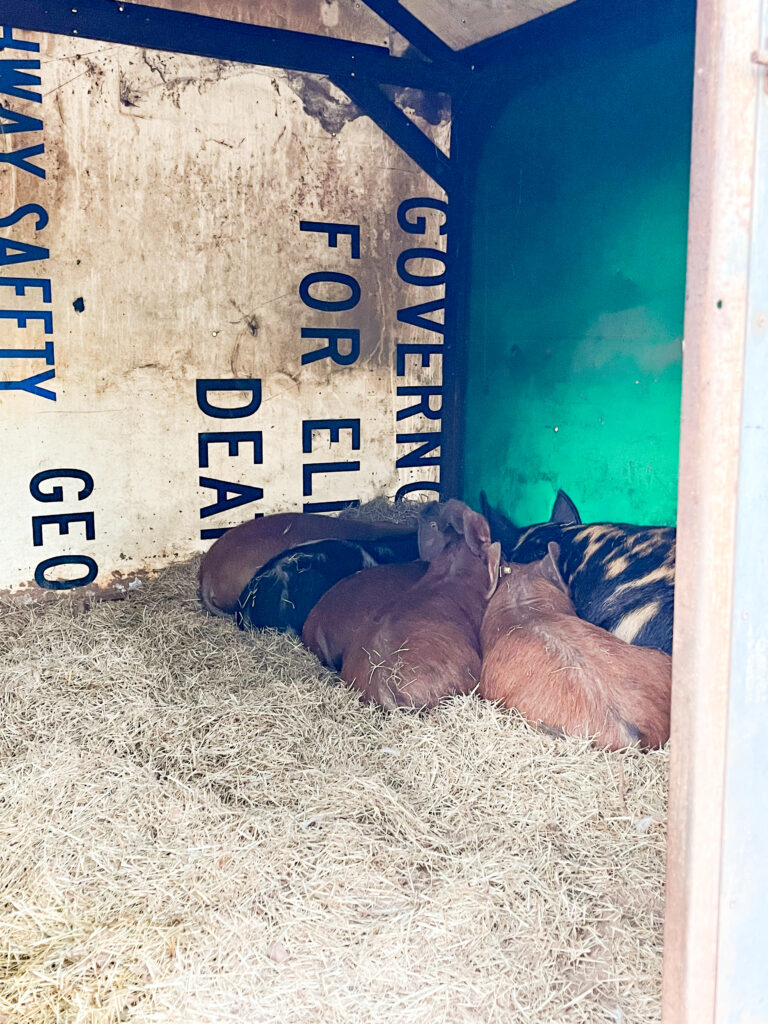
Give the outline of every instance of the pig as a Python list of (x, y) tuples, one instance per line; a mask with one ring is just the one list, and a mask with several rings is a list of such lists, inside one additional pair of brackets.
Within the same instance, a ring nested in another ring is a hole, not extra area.
[(560, 554), (556, 543), (549, 541), (544, 558), (527, 563), (502, 563), (500, 584), (488, 604), (481, 627), (482, 667), (478, 695), (519, 711), (530, 723), (567, 734), (591, 737), (595, 744), (615, 751), (636, 742), (645, 748), (663, 746), (670, 734), (671, 657), (659, 650), (631, 645), (598, 626), (578, 618), (559, 568)]
[(500, 542), (504, 556), (509, 561), (525, 563), (541, 559), (546, 553), (548, 544), (555, 541), (559, 548), (559, 570), (569, 588), (571, 599), (579, 616), (636, 646), (655, 647), (671, 655), (673, 627), (676, 532), (674, 528), (610, 523), (582, 524), (576, 507), (564, 492), (559, 490), (549, 522), (518, 529), (500, 512), (489, 505), (485, 494), (481, 492), (481, 506), (490, 526), (492, 537)]
[(423, 577), (428, 567), (422, 560), (398, 564), (381, 565), (363, 569), (337, 583), (323, 595), (307, 616), (301, 638), (303, 643), (328, 667), (338, 671), (341, 667), (344, 651), (362, 620), (375, 612), (388, 602), (395, 600)]
[(387, 563), (412, 560), (418, 552), (415, 533), (378, 541), (371, 540), (362, 542), (336, 539), (309, 542), (281, 553), (261, 567), (245, 587), (238, 601), (235, 621), (240, 629), (273, 628), (297, 637), (301, 634), (306, 617), (317, 602), (334, 584), (362, 569)]
[(385, 522), (349, 519), (308, 513), (291, 513), (275, 514), (248, 521), (229, 530), (215, 541), (202, 560), (199, 572), (199, 593), (202, 604), (211, 614), (226, 617), (235, 613), (238, 600), (246, 585), (260, 568), (271, 559), (289, 549), (310, 541), (328, 539), (340, 539), (361, 541), (410, 537), (415, 547), (416, 539), (416, 526)]
[(470, 693), (476, 686), (480, 676), (479, 628), (488, 598), (497, 584), (501, 545), (492, 543), (486, 519), (454, 499), (440, 505), (427, 505), (418, 522), (419, 556), (430, 565), (423, 577), (403, 593), (366, 618), (345, 647), (340, 676), (359, 693), (361, 701), (374, 701), (386, 709), (434, 707), (445, 695)]

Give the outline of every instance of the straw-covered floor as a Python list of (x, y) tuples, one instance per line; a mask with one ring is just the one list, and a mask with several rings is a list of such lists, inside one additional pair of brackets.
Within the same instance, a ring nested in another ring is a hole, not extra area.
[(608, 1022), (638, 1024), (659, 1019), (667, 753), (603, 753), (583, 743), (541, 736), (516, 717), (470, 697), (452, 700), (430, 715), (385, 714), (361, 704), (299, 644), (276, 634), (241, 634), (229, 622), (203, 616), (196, 601), (196, 562), (167, 570), (120, 601), (90, 606), (66, 595), (45, 606), (4, 603), (0, 625), (2, 726), (0, 741), (0, 1021), (15, 1024), (105, 1024), (109, 1022), (360, 1024)]

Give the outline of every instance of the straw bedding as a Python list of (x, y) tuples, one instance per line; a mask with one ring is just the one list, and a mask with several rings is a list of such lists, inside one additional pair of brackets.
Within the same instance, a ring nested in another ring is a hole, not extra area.
[(659, 1019), (667, 753), (609, 753), (536, 733), (517, 717), (470, 697), (451, 700), (430, 715), (386, 714), (360, 703), (298, 643), (276, 634), (241, 634), (229, 622), (202, 616), (195, 597), (196, 562), (169, 569), (118, 602), (91, 605), (66, 595), (45, 606), (2, 604), (0, 698), (0, 1021), (8, 1024), (170, 1022), (174, 1024), (376, 1022), (399, 1024), (565, 1022), (638, 1024)]

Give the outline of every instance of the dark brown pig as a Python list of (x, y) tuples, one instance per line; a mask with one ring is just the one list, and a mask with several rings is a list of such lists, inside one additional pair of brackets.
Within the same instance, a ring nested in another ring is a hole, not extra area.
[[(229, 530), (215, 541), (202, 560), (199, 572), (199, 591), (202, 604), (212, 614), (222, 616), (234, 614), (240, 595), (255, 573), (269, 560), (289, 549), (310, 541), (332, 539), (367, 541), (402, 538), (405, 548), (415, 536), (415, 526), (376, 521), (367, 521), (306, 513), (279, 513), (248, 521)], [(413, 554), (404, 554), (403, 561), (413, 558)]]
[(335, 584), (317, 603), (307, 617), (301, 637), (303, 642), (325, 665), (336, 670), (341, 667), (344, 651), (363, 620), (377, 611), (384, 605), (400, 596), (423, 577), (428, 567), (426, 562), (415, 561), (409, 563), (375, 566), (363, 569)]
[(503, 564), (499, 585), (487, 608), (480, 632), (483, 656), (479, 695), (516, 709), (533, 724), (574, 735), (594, 737), (595, 744), (615, 750), (637, 741), (644, 747), (662, 746), (669, 737), (671, 658), (660, 650), (632, 645), (601, 628), (577, 617), (558, 567), (558, 545), (550, 541), (546, 556), (537, 562)]
[(500, 544), (492, 544), (487, 520), (457, 500), (451, 500), (442, 505), (428, 505), (418, 522), (419, 557), (430, 564), (424, 577), (363, 622), (345, 649), (340, 673), (346, 682), (358, 690), (362, 700), (375, 701), (388, 710), (399, 706), (422, 708), (434, 706), (444, 696), (470, 692), (478, 683), (480, 672), (479, 630), (486, 604), (498, 581)]

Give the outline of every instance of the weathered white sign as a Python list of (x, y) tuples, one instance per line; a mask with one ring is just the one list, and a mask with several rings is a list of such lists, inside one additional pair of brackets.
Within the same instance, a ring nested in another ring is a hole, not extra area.
[[(5, 29), (0, 74), (0, 409), (3, 471), (0, 588), (105, 585), (203, 549), (227, 527), (252, 516), (285, 509), (330, 510), (380, 494), (409, 494), (436, 488), (440, 473), (441, 397), (447, 210), (443, 192), (328, 80), (315, 76)], [(447, 124), (431, 129), (445, 143)]]

